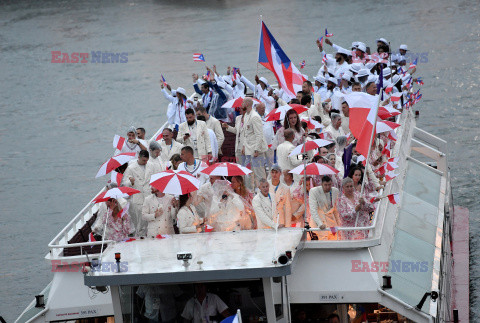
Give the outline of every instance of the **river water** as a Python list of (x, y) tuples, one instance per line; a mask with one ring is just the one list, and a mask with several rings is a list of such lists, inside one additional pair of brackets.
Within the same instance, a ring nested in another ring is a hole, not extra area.
[[(480, 244), (478, 146), (480, 136), (478, 95), (480, 16), (477, 1), (455, 1), (400, 0), (394, 2), (330, 0), (200, 1), (64, 1), (63, 0), (0, 2), (0, 168), (0, 215), (0, 315), (11, 323), (32, 299), (53, 278), (44, 259), (48, 243), (93, 196), (105, 182), (93, 179), (99, 167), (112, 153), (111, 141), (114, 134), (123, 134), (130, 125), (145, 127), (149, 136), (164, 123), (167, 103), (160, 92), (158, 81), (161, 72), (172, 86), (182, 86), (191, 91), (191, 73), (203, 73), (203, 64), (192, 62), (192, 52), (203, 52), (208, 64), (215, 64), (223, 71), (228, 65), (240, 67), (247, 77), (253, 78), (257, 58), (260, 14), (293, 63), (306, 62), (305, 72), (312, 77), (322, 62), (314, 42), (327, 26), (338, 44), (348, 48), (353, 40), (361, 40), (373, 48), (375, 38), (383, 37), (391, 41), (394, 48), (405, 42), (412, 52), (426, 57), (418, 66), (418, 74), (424, 78), (423, 99), (417, 106), (421, 111), (418, 126), (449, 141), (449, 159), (455, 204), (470, 208), (470, 259), (472, 320), (480, 320)], [(128, 53), (128, 63), (98, 64), (53, 64), (51, 51)], [(260, 73), (273, 82), (273, 75), (261, 67)]]

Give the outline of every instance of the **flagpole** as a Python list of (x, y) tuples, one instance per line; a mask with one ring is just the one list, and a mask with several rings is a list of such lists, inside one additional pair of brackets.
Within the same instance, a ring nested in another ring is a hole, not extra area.
[(107, 209), (106, 215), (105, 226), (104, 224), (104, 229), (102, 237), (101, 251), (100, 260), (100, 266), (102, 262), (103, 253), (103, 249), (105, 237), (107, 225), (108, 221), (109, 209)]
[[(264, 16), (260, 15), (260, 36), (262, 33), (262, 31), (263, 17)], [(259, 66), (258, 57), (257, 57), (256, 68), (256, 76), (258, 76), (258, 72)], [(260, 51), (260, 44), (261, 36), (260, 37), (258, 45), (258, 48), (257, 55)], [(254, 97), (256, 97), (257, 93), (257, 87), (255, 84)]]

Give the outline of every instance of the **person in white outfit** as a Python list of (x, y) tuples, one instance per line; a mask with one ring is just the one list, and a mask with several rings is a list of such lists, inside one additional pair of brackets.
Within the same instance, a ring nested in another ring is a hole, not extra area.
[(145, 176), (145, 194), (147, 195), (150, 193), (148, 185), (150, 181), (152, 175), (163, 171), (166, 169), (166, 165), (159, 157), (161, 152), (161, 148), (159, 143), (153, 140), (149, 145), (150, 155), (149, 159), (146, 165)]
[(244, 210), (244, 205), (238, 194), (235, 193), (231, 187), (229, 182), (225, 180), (217, 180), (212, 186), (213, 193), (213, 198), (211, 203), (210, 214), (208, 218), (208, 223), (212, 226), (214, 231), (239, 231), (241, 226), (240, 222), (241, 214)]
[(161, 149), (160, 158), (163, 162), (165, 164), (169, 162), (172, 156), (176, 154), (180, 154), (181, 150), (184, 146), (182, 144), (173, 139), (173, 131), (169, 128), (164, 128), (162, 132), (162, 137), (163, 138), (158, 141), (160, 145)]
[(203, 222), (200, 218), (193, 203), (193, 199), (189, 194), (179, 195), (179, 210), (177, 214), (177, 225), (180, 234), (193, 233), (198, 233), (202, 232)]
[[(182, 123), (186, 121), (185, 114), (186, 109), (193, 108), (193, 102), (187, 101), (186, 92), (184, 88), (179, 87), (176, 91), (172, 91), (172, 96), (165, 90), (164, 85), (162, 81), (160, 81), (160, 85), (162, 89), (162, 92), (165, 98), (170, 102), (167, 109), (167, 117), (168, 123), (172, 126), (177, 126)], [(171, 90), (170, 85), (166, 85), (168, 89)]]
[[(213, 130), (214, 133), (217, 139), (218, 146), (217, 155), (221, 152), (221, 148), (225, 139), (225, 137), (222, 128), (221, 122), (217, 119), (207, 113), (206, 109), (204, 107), (200, 107), (196, 109), (197, 118), (202, 115), (205, 119), (205, 121), (207, 128)], [(212, 154), (215, 154), (215, 152), (212, 148)]]
[(149, 159), (149, 153), (145, 150), (140, 150), (138, 159), (130, 163), (124, 173), (122, 181), (122, 186), (131, 187), (140, 191), (140, 192), (129, 197), (130, 203), (129, 211), (137, 236), (145, 236), (147, 228), (147, 224), (142, 217), (142, 208), (144, 200), (144, 196), (145, 188), (149, 186), (149, 181), (146, 181), (145, 175), (146, 169), (146, 165)]
[[(296, 146), (292, 143), (295, 138), (295, 133), (293, 129), (289, 128), (284, 131), (284, 135), (285, 141), (280, 144), (277, 148), (277, 157), (278, 163), (281, 169), (286, 169), (291, 170), (298, 166), (302, 163), (301, 155), (289, 156), (295, 147)], [(298, 175), (296, 179), (298, 181)]]
[(122, 153), (128, 153), (135, 152), (137, 158), (140, 150), (147, 150), (147, 148), (136, 136), (136, 129), (133, 125), (128, 129), (127, 133), (127, 137), (121, 149), (116, 149), (115, 154), (116, 155)]
[(280, 181), (282, 170), (278, 164), (273, 164), (270, 172), (269, 189), (270, 196), (275, 200), (275, 204), (277, 212), (279, 216), (279, 223), (283, 224), (287, 227), (291, 227), (291, 216), (292, 218), (291, 199), (290, 188), (285, 184)]
[(281, 222), (279, 218), (275, 203), (275, 197), (271, 196), (269, 188), (270, 185), (266, 179), (262, 178), (259, 182), (259, 193), (253, 198), (252, 203), (255, 213), (257, 220), (257, 229), (275, 229), (285, 227)]
[(147, 223), (147, 237), (155, 237), (158, 235), (175, 234), (173, 225), (174, 225), (176, 211), (172, 203), (174, 198), (172, 195), (164, 194), (154, 187), (151, 187), (151, 194), (145, 198), (142, 210), (142, 217)]
[(311, 215), (315, 223), (310, 224), (311, 227), (318, 227), (322, 229), (328, 227), (337, 226), (340, 224), (338, 214), (334, 209), (339, 196), (339, 190), (332, 186), (332, 181), (330, 177), (324, 176), (322, 179), (322, 186), (311, 188), (309, 196), (309, 203)]
[(192, 109), (187, 109), (185, 113), (186, 121), (180, 124), (177, 137), (178, 142), (186, 146), (189, 146), (193, 148), (195, 158), (211, 160), (212, 156), (212, 152), (211, 145), (210, 136), (205, 122), (200, 120), (196, 120), (195, 111)]

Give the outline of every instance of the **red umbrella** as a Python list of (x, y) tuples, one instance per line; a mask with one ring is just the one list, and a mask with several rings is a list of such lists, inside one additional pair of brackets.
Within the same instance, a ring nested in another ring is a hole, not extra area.
[(282, 120), (285, 118), (287, 111), (291, 110), (291, 109), (295, 110), (298, 114), (300, 114), (308, 110), (308, 108), (303, 105), (297, 104), (288, 104), (272, 110), (267, 116), (266, 121), (269, 121)]
[(295, 147), (289, 155), (290, 157), (293, 156), (301, 154), (306, 152), (312, 150), (332, 144), (332, 141), (327, 140), (323, 139), (316, 139), (314, 140), (309, 140), (304, 143), (306, 144), (297, 145), (299, 146)]
[(198, 190), (200, 186), (200, 181), (189, 173), (185, 171), (169, 170), (162, 172), (158, 173), (151, 176), (150, 185), (156, 188), (164, 193), (176, 195), (181, 195), (189, 193)]
[(126, 163), (132, 159), (136, 157), (134, 152), (130, 153), (123, 153), (113, 156), (102, 165), (97, 173), (96, 178), (103, 176), (114, 170), (120, 166)]
[(140, 191), (129, 187), (116, 187), (118, 188), (113, 188), (107, 191), (101, 193), (92, 201), (95, 203), (103, 202), (107, 201), (112, 198), (115, 199), (122, 197), (123, 198), (139, 193), (140, 193)]
[(235, 163), (225, 162), (217, 163), (212, 165), (201, 171), (203, 173), (212, 176), (241, 176), (246, 175), (252, 173), (252, 171), (245, 167)]
[(300, 165), (291, 170), (290, 173), (303, 175), (304, 174), (304, 170), (306, 169), (306, 175), (333, 175), (339, 173), (339, 171), (331, 166), (326, 164), (312, 163), (308, 163), (305, 168), (304, 166), (305, 165)]
[[(222, 108), (238, 108), (242, 107), (242, 106), (244, 99), (243, 97), (238, 97), (240, 98), (230, 100), (228, 101), (223, 105), (222, 104)], [(254, 104), (256, 103), (260, 103), (261, 101), (257, 100), (259, 99), (251, 98), (254, 102)]]

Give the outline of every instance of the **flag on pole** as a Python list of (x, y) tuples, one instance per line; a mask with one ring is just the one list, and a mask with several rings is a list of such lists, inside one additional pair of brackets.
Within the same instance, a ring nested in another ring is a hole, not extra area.
[(417, 57), (411, 64), (410, 62), (409, 70), (412, 69), (416, 68), (417, 63), (418, 59)]
[(387, 181), (387, 182), (391, 180), (397, 176), (399, 175), (397, 174), (395, 174), (394, 171), (389, 171), (389, 172), (385, 174), (385, 181)]
[(399, 204), (400, 202), (400, 198), (399, 193), (395, 193), (393, 194), (387, 195), (388, 199), (389, 199), (390, 203), (395, 204)]
[(268, 29), (264, 22), (262, 22), (260, 36), (260, 41), (258, 62), (274, 74), (280, 86), (289, 97), (294, 98), (297, 92), (302, 90), (302, 84), (306, 79), (299, 71), (287, 56)]
[(424, 85), (424, 82), (421, 77), (420, 77), (416, 79), (416, 83), (420, 85)]
[(350, 116), (350, 120), (349, 127), (351, 132), (358, 141), (356, 149), (361, 155), (367, 156), (371, 137), (375, 130), (378, 105), (378, 98), (363, 92), (354, 92), (344, 96), (349, 106)]
[(120, 213), (120, 217), (123, 218), (128, 212), (129, 206), (129, 202), (127, 202), (127, 203), (123, 209), (122, 209)]
[(382, 97), (381, 100), (383, 100), (383, 93), (382, 89), (383, 91), (383, 68), (380, 69), (379, 78), (378, 76), (379, 81), (377, 85), (377, 90), (376, 94), (378, 95), (382, 90)]
[(162, 73), (161, 76), (162, 82), (165, 87), (167, 86), (167, 83)]
[(234, 314), (236, 315), (230, 316), (221, 321), (220, 323), (239, 323), (242, 321), (240, 320), (239, 319), (238, 314)]
[(207, 224), (206, 224), (205, 228), (205, 232), (212, 232), (214, 228), (214, 227)]
[(201, 53), (195, 53), (194, 52), (193, 57), (194, 62), (205, 62), (205, 59), (203, 54)]
[(320, 44), (323, 48), (323, 44), (324, 36), (321, 36), (319, 39)]
[(305, 60), (303, 60), (300, 65), (300, 67), (302, 70), (305, 66)]
[(121, 150), (123, 147), (126, 140), (125, 138), (118, 135), (115, 135), (113, 139), (113, 147), (119, 150)]
[(326, 52), (323, 56), (322, 61), (323, 64), (326, 64), (328, 59), (326, 55)]
[(96, 238), (95, 240), (94, 236), (92, 232), (90, 232), (89, 237), (89, 241), (87, 242), (96, 242)]
[(331, 37), (334, 35), (330, 33), (329, 34), (326, 27), (325, 29), (325, 37)]

